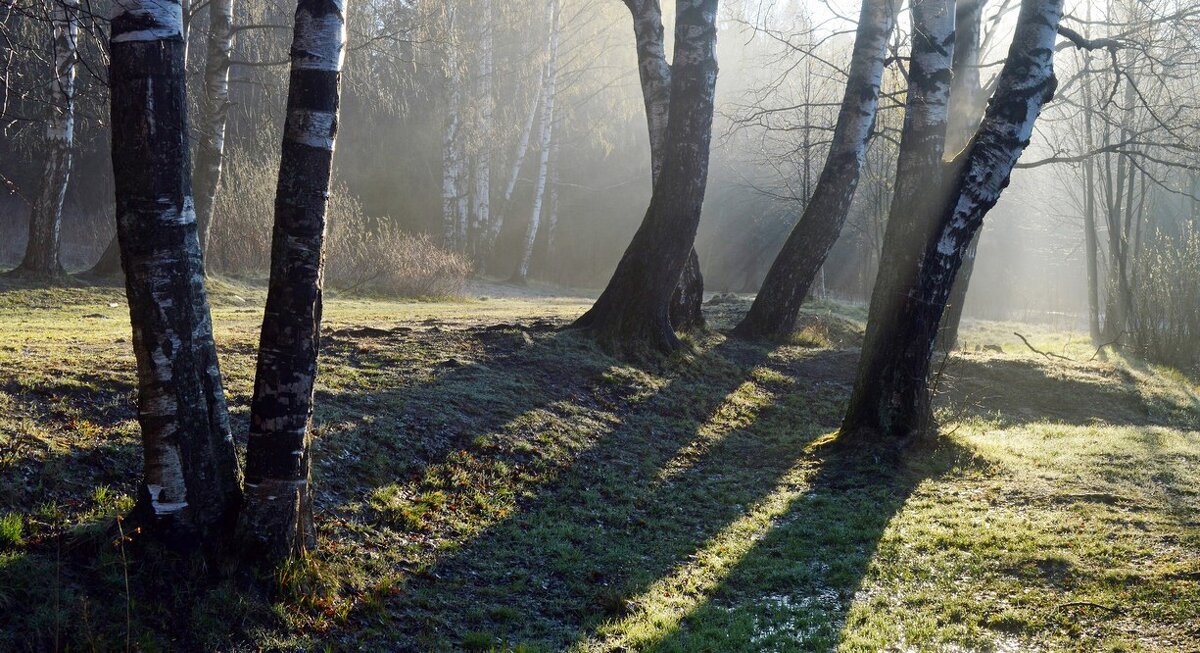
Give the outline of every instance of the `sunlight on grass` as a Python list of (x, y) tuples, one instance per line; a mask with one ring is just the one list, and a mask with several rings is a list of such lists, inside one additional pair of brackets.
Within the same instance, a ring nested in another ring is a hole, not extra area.
[(808, 490), (807, 479), (813, 472), (812, 460), (804, 460), (787, 471), (768, 495), (746, 509), (745, 513), (708, 541), (690, 557), (690, 561), (657, 581), (642, 594), (626, 601), (630, 616), (598, 627), (596, 635), (571, 647), (575, 651), (625, 650), (629, 647), (639, 650), (679, 628), (680, 620), (711, 597), (711, 593), (766, 533), (770, 531), (787, 512), (792, 504)]

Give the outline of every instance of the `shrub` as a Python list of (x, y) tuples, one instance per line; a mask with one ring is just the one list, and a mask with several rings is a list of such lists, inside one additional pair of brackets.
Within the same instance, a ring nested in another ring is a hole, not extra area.
[(1142, 242), (1143, 251), (1138, 255), (1130, 327), (1134, 347), (1138, 354), (1152, 361), (1185, 369), (1200, 365), (1200, 231), (1195, 224), (1187, 223), (1175, 230), (1155, 229)]
[[(401, 297), (442, 298), (460, 295), (473, 268), (464, 256), (439, 248), (428, 236), (407, 234), (394, 227), (388, 220), (370, 218), (364, 214), (361, 205), (343, 184), (335, 184), (328, 206), (325, 274), (328, 286), (345, 291), (369, 292)], [(241, 154), (229, 157), (222, 187), (217, 198), (206, 265), (212, 270), (231, 275), (264, 276), (269, 273), (270, 248), (277, 166), (258, 163)]]

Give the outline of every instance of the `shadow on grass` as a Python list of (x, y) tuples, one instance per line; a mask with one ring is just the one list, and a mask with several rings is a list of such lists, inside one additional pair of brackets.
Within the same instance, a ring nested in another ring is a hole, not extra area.
[(841, 409), (840, 400), (829, 402), (796, 387), (818, 383), (823, 379), (803, 377), (802, 369), (820, 369), (839, 352), (815, 352), (795, 366), (769, 360), (769, 351), (755, 345), (726, 340), (670, 374), (668, 383), (652, 396), (635, 401), (619, 420), (519, 502), (510, 514), (440, 556), (430, 566), (402, 579), (395, 598), (380, 614), (350, 616), (364, 645), (407, 650), (453, 650), (522, 644), (553, 648), (565, 646), (607, 621), (625, 615), (636, 598), (775, 489), (813, 439), (829, 429)]
[[(971, 453), (950, 441), (942, 441), (935, 450), (910, 451), (901, 459), (879, 460), (868, 453), (817, 449), (814, 462), (816, 469), (801, 492), (793, 492), (784, 511), (746, 553), (701, 596), (696, 596), (686, 614), (657, 628), (643, 629), (633, 649), (659, 653), (703, 651), (825, 651), (835, 649), (842, 639), (853, 604), (889, 598), (872, 596), (863, 588), (871, 572), (871, 561), (891, 520), (923, 481), (941, 476), (957, 466), (972, 463)], [(638, 628), (628, 628), (636, 637)]]
[(951, 405), (969, 414), (999, 419), (1015, 424), (1034, 422), (1058, 422), (1077, 425), (1085, 425), (1098, 422), (1135, 426), (1161, 425), (1168, 422), (1156, 415), (1147, 405), (1128, 371), (1117, 367), (1107, 371), (1091, 365), (1072, 363), (1045, 363), (1030, 359), (995, 358), (983, 359), (965, 356), (953, 356), (947, 366), (943, 380), (944, 400), (948, 399)]

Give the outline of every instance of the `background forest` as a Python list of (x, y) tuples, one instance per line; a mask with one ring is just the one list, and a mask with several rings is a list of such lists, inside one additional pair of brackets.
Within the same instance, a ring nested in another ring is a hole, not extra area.
[[(560, 285), (595, 289), (603, 284), (637, 224), (650, 193), (645, 121), (625, 6), (564, 1), (555, 30), (541, 3), (363, 2), (351, 15), (331, 228), (330, 279), (335, 288), (376, 286), (379, 291), (416, 295), (454, 294), (468, 273), (509, 279), (524, 261), (531, 278)], [(1068, 6), (1064, 25), (1120, 47), (1072, 48), (1057, 59), (1061, 84), (1008, 191), (978, 241), (979, 254), (965, 305), (970, 316), (1046, 320), (1081, 327), (1091, 314), (1105, 335), (1129, 330), (1148, 353), (1186, 365), (1195, 360), (1199, 280), (1196, 276), (1197, 162), (1196, 14), (1185, 2), (1114, 2)], [(720, 16), (720, 67), (710, 182), (697, 247), (708, 290), (753, 293), (810, 196), (825, 156), (853, 40), (853, 5), (780, 1), (723, 3)], [(289, 7), (256, 0), (234, 4), (225, 154), (207, 257), (211, 272), (258, 278), (266, 274), (274, 149), (285, 92)], [(0, 263), (15, 266), (23, 256), (27, 213), (40, 181), (49, 33), (43, 5), (8, 4), (3, 35), (12, 46), (6, 59), (0, 170), (8, 192), (0, 205)], [(66, 191), (62, 263), (76, 273), (96, 263), (112, 237), (111, 170), (107, 162), (105, 19), (103, 2), (81, 9), (75, 101), (75, 170)], [(864, 302), (874, 278), (891, 191), (904, 96), (904, 68), (893, 55), (859, 192), (841, 237), (822, 270), (819, 294)], [(209, 13), (203, 2), (188, 9), (188, 79), (193, 131), (205, 129), (205, 74)], [(993, 2), (981, 7), (980, 76), (985, 89), (999, 71), (1018, 2)], [(907, 49), (908, 19), (904, 15), (889, 47), (897, 55)], [(540, 215), (529, 257), (524, 247), (534, 206)], [(553, 86), (549, 131), (543, 134), (546, 88)], [(466, 218), (473, 233), (456, 235), (453, 223)], [(438, 256), (422, 242), (461, 256)]]

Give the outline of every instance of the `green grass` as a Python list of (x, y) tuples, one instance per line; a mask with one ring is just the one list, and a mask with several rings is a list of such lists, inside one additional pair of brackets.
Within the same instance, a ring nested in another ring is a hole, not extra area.
[[(128, 321), (118, 288), (0, 286), (0, 650), (267, 650), (555, 651), (1200, 650), (1200, 396), (1193, 378), (1111, 353), (1098, 356), (1082, 336), (1027, 325), (972, 323), (939, 381), (940, 445), (888, 462), (830, 452), (852, 378), (864, 309), (826, 302), (809, 306), (794, 339), (777, 345), (741, 343), (714, 332), (690, 337), (688, 350), (656, 365), (634, 366), (610, 358), (576, 335), (551, 330), (586, 309), (585, 299), (490, 296), (456, 303), (390, 302), (333, 296), (327, 301), (314, 450), (319, 549), (311, 560), (282, 570), (275, 603), (241, 591), (199, 561), (178, 559), (139, 540), (120, 541), (114, 517), (129, 509), (140, 466)], [(214, 321), (239, 447), (244, 440), (263, 290), (220, 280), (213, 284)], [(727, 327), (747, 305), (744, 300), (708, 307), (716, 328)], [(1013, 332), (1068, 360), (1031, 352)]]

